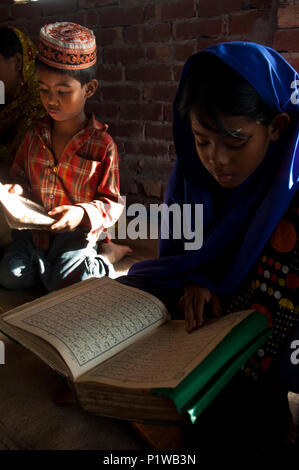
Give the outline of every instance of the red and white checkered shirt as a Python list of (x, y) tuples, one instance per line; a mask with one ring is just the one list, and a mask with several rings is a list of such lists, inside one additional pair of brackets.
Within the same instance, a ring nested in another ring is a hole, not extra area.
[(86, 127), (77, 133), (68, 143), (57, 162), (51, 148), (51, 119), (47, 116), (40, 121), (35, 128), (27, 133), (24, 140), (19, 148), (10, 172), (13, 179), (22, 185), (25, 194), (36, 202), (42, 204), (47, 211), (62, 205), (79, 205), (84, 209), (88, 217), (83, 219), (90, 221), (87, 225), (88, 239), (96, 241), (102, 231), (115, 224), (123, 210), (123, 201), (120, 196), (119, 187), (119, 172), (117, 147), (110, 135), (106, 131), (108, 126), (98, 122), (92, 113)]

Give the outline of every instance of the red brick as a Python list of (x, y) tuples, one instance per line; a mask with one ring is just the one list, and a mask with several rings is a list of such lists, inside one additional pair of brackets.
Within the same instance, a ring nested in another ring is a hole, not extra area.
[(185, 22), (181, 22), (174, 24), (174, 37), (176, 40), (191, 39), (202, 36), (207, 37), (216, 37), (222, 35), (223, 29), (223, 18), (218, 18), (216, 19), (209, 19), (194, 21)]
[(145, 21), (163, 21), (171, 19), (186, 18), (190, 18), (195, 16), (195, 9), (194, 0), (180, 0), (182, 1), (163, 3), (165, 4), (151, 4), (146, 7), (145, 17)]
[(121, 47), (105, 48), (103, 50), (104, 63), (115, 63), (120, 62), (125, 64), (134, 63), (138, 62), (139, 60), (144, 58), (145, 54), (143, 47), (139, 46), (134, 47), (129, 46), (125, 47)]
[[(98, 25), (98, 15), (97, 11), (93, 11), (89, 10), (86, 11), (76, 12), (76, 13), (72, 15), (72, 22), (74, 22), (80, 24), (89, 28), (92, 28)], [(64, 14), (63, 19), (63, 21), (67, 21)]]
[[(145, 205), (147, 208), (149, 203), (148, 200), (150, 199), (143, 194), (140, 194), (141, 192), (141, 188), (139, 194), (134, 195), (127, 195), (126, 203), (127, 205), (128, 206), (132, 204), (139, 203)], [(138, 181), (135, 183), (138, 184)]]
[(171, 122), (172, 122), (173, 116), (173, 106), (172, 104), (170, 105), (164, 105), (164, 121)]
[(178, 60), (184, 60), (184, 61), (194, 53), (196, 52), (196, 42), (195, 40), (193, 41), (189, 41), (185, 43), (181, 44), (177, 43), (175, 44), (174, 55), (175, 59)]
[(123, 137), (127, 139), (138, 138), (142, 138), (143, 126), (141, 123), (123, 122), (125, 123), (114, 123), (111, 127), (111, 134), (115, 139), (118, 137)]
[[(129, 5), (140, 4), (142, 0), (120, 0), (121, 5), (122, 4)], [(144, 0), (146, 1), (148, 0)]]
[(230, 38), (223, 38), (221, 37), (216, 39), (208, 38), (202, 38), (198, 39), (197, 44), (197, 51), (202, 51), (202, 50), (219, 43), (220, 42), (224, 42), (228, 40), (230, 40)]
[(243, 0), (219, 0), (215, 1), (207, 0), (200, 0), (199, 5), (199, 16), (201, 17), (218, 16), (224, 14), (242, 10)]
[(137, 194), (138, 192), (138, 187), (135, 181), (131, 179), (133, 178), (131, 177), (127, 177), (120, 175), (120, 188), (122, 195), (123, 193), (128, 194)]
[(295, 70), (299, 71), (299, 53), (297, 52), (295, 53), (284, 53), (283, 55), (286, 60), (295, 68)]
[(287, 30), (279, 30), (275, 32), (274, 37), (273, 44), (273, 48), (279, 51), (289, 51), (294, 52), (298, 51), (299, 37), (299, 29), (291, 29)]
[(166, 83), (165, 85), (156, 85), (152, 87), (146, 87), (144, 90), (144, 99), (147, 101), (152, 101), (156, 102), (157, 101), (172, 102), (175, 96), (175, 95), (177, 88), (176, 84), (170, 84)]
[(116, 0), (79, 0), (78, 6), (80, 7), (78, 8), (95, 8), (97, 7), (111, 5), (116, 4), (119, 2)]
[[(139, 142), (135, 142), (128, 140), (125, 144), (125, 150), (126, 154), (141, 155), (158, 157), (156, 156), (164, 156), (168, 154), (168, 145), (164, 142), (143, 141)], [(146, 165), (145, 161), (143, 160), (141, 167), (144, 168)]]
[(159, 24), (154, 26), (154, 40), (155, 42), (159, 42), (168, 41), (171, 37), (171, 26), (169, 23), (165, 23), (163, 24)]
[(299, 26), (299, 6), (297, 3), (297, 5), (280, 8), (278, 10), (278, 27), (281, 28), (294, 28)]
[(123, 30), (120, 26), (116, 28), (106, 28), (98, 30), (95, 34), (96, 34), (97, 43), (99, 47), (110, 45), (123, 40)]
[(171, 36), (171, 25), (168, 23), (162, 23), (164, 24), (152, 25), (138, 25), (130, 26), (126, 27), (124, 32), (125, 40), (129, 42), (143, 42), (141, 43), (148, 42), (159, 42), (168, 41)]
[(123, 69), (120, 67), (110, 67), (102, 65), (98, 66), (97, 77), (99, 80), (108, 81), (121, 81), (123, 78)]
[(299, 52), (296, 52), (292, 53), (286, 53), (282, 54), (283, 56), (294, 68), (298, 73), (299, 67)]
[(145, 127), (145, 134), (146, 138), (152, 138), (161, 140), (166, 141), (172, 141), (173, 139), (172, 125), (168, 124), (163, 124), (159, 123), (157, 124), (147, 123)]
[(184, 63), (180, 65), (175, 65), (173, 68), (174, 75), (174, 79), (175, 81), (179, 81), (180, 80), (183, 68)]
[(168, 45), (157, 45), (159, 46), (155, 46), (149, 47), (147, 48), (146, 57), (150, 60), (164, 61), (168, 61), (172, 59), (172, 47)]
[(120, 107), (120, 113), (121, 119), (128, 120), (163, 121), (163, 108), (162, 104), (134, 103), (135, 104), (122, 104)]
[(104, 100), (111, 101), (137, 101), (139, 100), (140, 92), (137, 88), (132, 86), (126, 85), (115, 85), (105, 86), (105, 84), (102, 88)]
[(8, 20), (12, 18), (11, 10), (9, 6), (1, 6), (0, 9), (0, 22), (3, 22)]
[[(169, 161), (169, 151), (167, 145), (165, 152), (155, 156), (158, 157), (154, 161), (150, 158), (144, 158), (142, 164), (142, 172), (143, 180), (145, 180), (144, 176), (149, 175), (156, 175), (159, 171), (159, 181), (167, 182), (173, 167), (173, 161)], [(133, 163), (132, 166), (133, 169)]]
[[(117, 144), (118, 152), (120, 156), (120, 158), (125, 154), (124, 149), (124, 142), (120, 139), (122, 138), (117, 138)], [(108, 127), (108, 131), (112, 137), (112, 132), (110, 128), (111, 127)]]
[(11, 8), (13, 18), (18, 19), (23, 19), (21, 20), (27, 19), (25, 20), (30, 19), (41, 16), (41, 12), (40, 5), (31, 3), (27, 4), (16, 5)]
[(133, 26), (129, 26), (124, 29), (124, 36), (126, 41), (135, 43), (140, 42), (149, 42), (153, 41), (153, 35), (154, 31), (152, 26), (144, 25), (135, 25)]
[(230, 30), (230, 34), (235, 35), (239, 34), (241, 35), (245, 34), (250, 33), (255, 29), (262, 27), (262, 21), (268, 19), (267, 13), (266, 15), (264, 11), (252, 10), (254, 11), (245, 11), (239, 14), (235, 14), (230, 16), (230, 24), (229, 26)]
[(96, 101), (92, 101), (92, 102), (87, 101), (87, 105), (86, 108), (88, 112), (93, 111), (101, 122), (105, 121), (107, 119), (116, 118), (119, 114), (119, 105), (114, 103)]
[(147, 196), (161, 197), (162, 191), (162, 183), (160, 182), (155, 182), (149, 181), (151, 182), (142, 182), (143, 188)]
[[(250, 4), (251, 8), (261, 9), (265, 9), (269, 8), (269, 9), (271, 8), (273, 4), (273, 0), (250, 0)], [(286, 2), (282, 2), (280, 3), (284, 3)]]
[(133, 122), (122, 122), (115, 124), (113, 127), (113, 132), (111, 132), (111, 135), (119, 137), (124, 137), (127, 139), (135, 139), (142, 138), (143, 126), (141, 123)]
[(173, 145), (172, 143), (169, 147), (169, 152), (170, 158), (172, 161), (176, 160), (176, 151), (174, 143)]
[(100, 25), (103, 26), (129, 25), (134, 24), (143, 23), (143, 9), (140, 7), (132, 7), (128, 8), (118, 7), (112, 7), (110, 8), (106, 8), (100, 11)]
[(32, 19), (33, 20), (27, 22), (27, 31), (30, 35), (30, 39), (31, 37), (31, 35), (35, 33), (35, 34), (39, 34), (39, 32), (41, 28), (45, 23), (45, 19), (41, 17), (39, 17)]
[(145, 65), (140, 67), (128, 68), (126, 70), (126, 79), (134, 81), (168, 81), (172, 79), (171, 67), (167, 65)]
[(41, 4), (43, 15), (46, 16), (55, 14), (63, 12), (68, 12), (77, 10), (77, 1), (75, 0), (44, 0)]

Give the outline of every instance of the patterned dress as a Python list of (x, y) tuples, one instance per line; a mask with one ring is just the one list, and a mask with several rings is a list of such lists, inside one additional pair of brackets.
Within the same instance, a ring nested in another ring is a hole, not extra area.
[(299, 195), (298, 192), (279, 223), (265, 248), (247, 277), (247, 281), (238, 294), (232, 301), (227, 309), (228, 313), (248, 308), (252, 308), (266, 315), (273, 330), (272, 334), (266, 342), (248, 362), (242, 368), (245, 374), (256, 380), (262, 376), (264, 372), (268, 370), (275, 357), (281, 350), (288, 335), (295, 326), (299, 319), (299, 298), (298, 294), (299, 282), (299, 250), (298, 237), (299, 203)]
[(23, 140), (26, 133), (32, 126), (36, 119), (40, 118), (46, 114), (46, 112), (40, 100), (39, 87), (35, 71), (35, 58), (37, 51), (31, 40), (20, 30), (13, 28), (13, 31), (18, 38), (21, 44), (23, 52), (23, 67), (19, 82), (13, 100), (0, 110), (0, 167), (10, 167), (17, 150)]

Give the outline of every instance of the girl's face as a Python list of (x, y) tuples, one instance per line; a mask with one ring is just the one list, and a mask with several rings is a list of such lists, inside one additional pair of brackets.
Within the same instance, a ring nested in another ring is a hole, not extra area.
[(229, 135), (220, 133), (210, 121), (199, 120), (193, 110), (190, 115), (192, 130), (198, 155), (201, 161), (207, 170), (215, 179), (220, 185), (226, 188), (233, 188), (239, 186), (251, 175), (264, 159), (268, 148), (271, 141), (277, 140), (289, 121), (289, 115), (282, 113), (277, 115), (271, 125), (267, 126), (254, 122), (243, 116), (221, 116), (224, 127), (234, 133), (234, 137)]

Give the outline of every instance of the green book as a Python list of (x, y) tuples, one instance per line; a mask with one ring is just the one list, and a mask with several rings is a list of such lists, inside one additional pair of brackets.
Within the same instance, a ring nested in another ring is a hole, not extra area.
[(171, 320), (165, 306), (155, 297), (138, 289), (123, 285), (112, 279), (106, 277), (81, 282), (31, 301), (0, 316), (0, 330), (5, 334), (30, 350), (60, 374), (66, 377), (76, 394), (82, 408), (97, 415), (151, 423), (176, 423), (190, 420), (194, 421), (244, 363), (263, 343), (270, 333), (266, 316), (253, 311), (243, 311), (206, 321), (203, 327), (188, 334), (183, 320)]
[(205, 409), (224, 387), (232, 377), (241, 367), (267, 339), (271, 333), (271, 329), (268, 328), (268, 320), (265, 316), (257, 312), (252, 312), (251, 314), (234, 327), (216, 347), (178, 386), (173, 389), (167, 388), (154, 391), (172, 399), (180, 412), (188, 412), (192, 422), (195, 422), (200, 413)]

